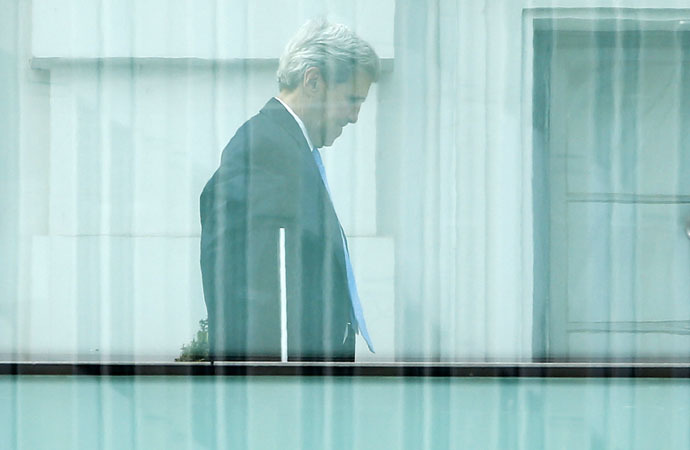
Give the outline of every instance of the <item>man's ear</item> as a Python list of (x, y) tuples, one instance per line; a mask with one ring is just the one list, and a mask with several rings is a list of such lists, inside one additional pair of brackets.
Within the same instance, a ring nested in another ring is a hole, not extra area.
[(310, 67), (304, 72), (303, 86), (306, 92), (312, 94), (316, 94), (320, 90), (323, 83), (323, 78), (320, 69), (316, 67)]

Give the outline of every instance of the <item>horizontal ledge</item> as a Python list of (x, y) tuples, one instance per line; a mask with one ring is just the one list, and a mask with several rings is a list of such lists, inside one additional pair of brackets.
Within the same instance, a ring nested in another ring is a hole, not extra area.
[[(110, 239), (200, 239), (200, 233), (192, 234), (129, 234), (125, 233), (97, 234), (91, 233), (75, 234), (58, 233), (54, 234), (44, 234), (30, 235), (30, 237), (40, 239), (78, 239), (87, 238)], [(346, 232), (347, 239), (368, 240), (393, 240), (389, 235), (361, 234), (350, 234)]]
[(529, 20), (535, 20), (534, 28), (552, 30), (554, 25), (561, 25), (557, 29), (590, 29), (598, 25), (600, 29), (609, 29), (610, 23), (605, 21), (616, 20), (619, 27), (621, 21), (651, 22), (646, 25), (664, 27), (685, 18), (690, 18), (690, 8), (668, 8), (660, 7), (656, 8), (608, 7), (536, 7), (523, 9), (523, 17)]
[(200, 239), (200, 233), (190, 234), (154, 234), (152, 233), (148, 234), (144, 233), (140, 234), (118, 233), (105, 233), (101, 234), (89, 233), (76, 234), (57, 233), (53, 234), (41, 234), (31, 235), (31, 237), (47, 239), (54, 238), (103, 238), (132, 239), (148, 239), (152, 238), (159, 239)]
[(566, 198), (568, 202), (575, 203), (613, 203), (636, 204), (690, 204), (690, 195), (662, 195), (640, 194), (604, 193), (568, 193)]
[(244, 362), (154, 363), (110, 363), (6, 362), (0, 364), (0, 375), (11, 376), (26, 375), (87, 376), (298, 376), (375, 377), (425, 377), (461, 378), (471, 377), (516, 378), (690, 378), (690, 363), (519, 363), (515, 364), (491, 363), (450, 364), (436, 363), (272, 363)]
[(599, 322), (568, 322), (568, 332), (607, 332), (630, 333), (656, 333), (686, 335), (690, 335), (690, 320), (661, 320), (657, 321), (621, 321)]
[[(50, 70), (54, 68), (60, 68), (98, 66), (108, 68), (116, 68), (134, 66), (161, 67), (168, 67), (198, 69), (221, 68), (237, 68), (242, 67), (270, 69), (278, 67), (278, 58), (218, 58), (154, 56), (144, 57), (140, 56), (134, 57), (119, 56), (107, 57), (49, 57), (33, 56), (29, 62), (32, 69)], [(391, 72), (393, 68), (393, 58), (381, 58), (381, 67), (384, 72)]]

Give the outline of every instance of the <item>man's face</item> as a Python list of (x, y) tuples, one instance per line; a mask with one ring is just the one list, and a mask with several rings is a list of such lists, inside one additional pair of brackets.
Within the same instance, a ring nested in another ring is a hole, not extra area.
[(309, 132), (313, 145), (318, 148), (332, 145), (341, 134), (344, 127), (349, 124), (357, 121), (359, 112), (362, 104), (365, 100), (372, 82), (370, 77), (358, 70), (354, 76), (345, 82), (328, 84), (321, 78), (321, 84), (317, 93), (314, 97), (313, 114), (309, 123), (305, 123)]

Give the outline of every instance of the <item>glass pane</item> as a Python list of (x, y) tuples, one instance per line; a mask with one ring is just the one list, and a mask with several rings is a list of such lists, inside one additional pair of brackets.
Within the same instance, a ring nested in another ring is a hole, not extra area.
[[(552, 359), (687, 361), (690, 332), (689, 264), (690, 191), (688, 34), (688, 11), (620, 5), (622, 9), (534, 7), (525, 3), (431, 0), (299, 2), (289, 9), (277, 0), (209, 2), (155, 0), (141, 4), (104, 0), (88, 2), (4, 2), (0, 48), (0, 255), (0, 360), (167, 361), (178, 359), (341, 359), (358, 362), (411, 362), (525, 361)], [(291, 64), (287, 45), (307, 20), (324, 16), (359, 35), (356, 59), (341, 41), (320, 47), (345, 51), (344, 64)], [(369, 46), (378, 54), (378, 66), (365, 63)], [(220, 346), (209, 356), (209, 337)]]

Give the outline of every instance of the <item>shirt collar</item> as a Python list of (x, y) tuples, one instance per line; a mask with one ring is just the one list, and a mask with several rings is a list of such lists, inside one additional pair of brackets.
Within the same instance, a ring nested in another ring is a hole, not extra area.
[(274, 98), (279, 101), (293, 117), (299, 126), (309, 146), (310, 150), (314, 150), (315, 149), (310, 139), (307, 131), (305, 126), (303, 122), (299, 117), (292, 109), (289, 105), (287, 105), (284, 101), (277, 97)]

